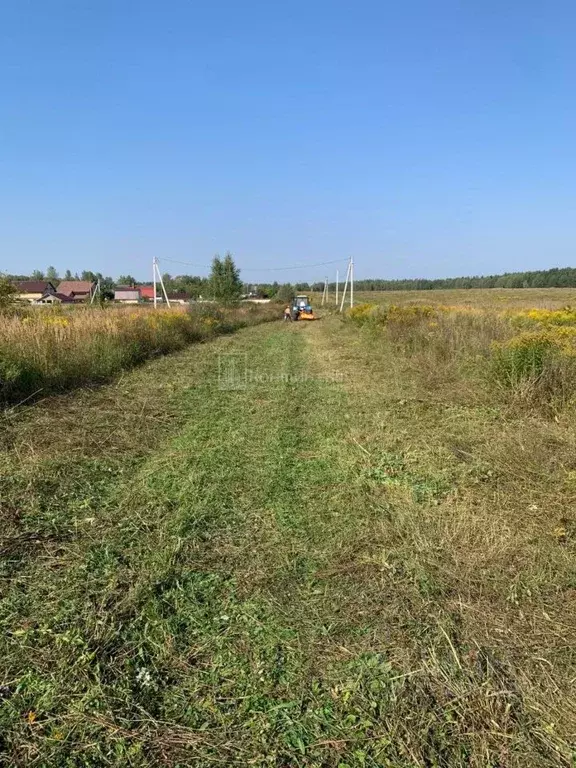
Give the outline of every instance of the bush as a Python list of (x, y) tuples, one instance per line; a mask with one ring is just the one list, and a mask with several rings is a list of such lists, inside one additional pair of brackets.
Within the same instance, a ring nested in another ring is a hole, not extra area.
[(387, 311), (387, 321), (396, 323), (413, 325), (436, 316), (442, 309), (438, 307), (434, 307), (426, 305), (405, 305), (401, 306), (391, 305)]
[(359, 325), (363, 325), (369, 322), (374, 322), (376, 316), (381, 308), (376, 305), (365, 303), (361, 303), (347, 310), (344, 316), (345, 319), (353, 322)]
[(370, 324), (385, 326), (395, 325), (399, 327), (404, 326), (414, 326), (437, 315), (440, 309), (424, 305), (407, 305), (403, 306), (391, 305), (387, 306), (364, 303), (347, 310), (344, 318), (360, 325)]
[(510, 389), (517, 395), (527, 399), (549, 402), (554, 399), (569, 400), (576, 389), (576, 327), (558, 327), (537, 331), (526, 331), (506, 341), (493, 344), (491, 373), (500, 385)]
[(17, 291), (10, 281), (2, 275), (0, 275), (0, 313), (12, 309)]
[(576, 325), (576, 311), (568, 306), (561, 310), (533, 309), (514, 313), (511, 317), (512, 324), (516, 327), (521, 328), (544, 328), (552, 326), (571, 326)]

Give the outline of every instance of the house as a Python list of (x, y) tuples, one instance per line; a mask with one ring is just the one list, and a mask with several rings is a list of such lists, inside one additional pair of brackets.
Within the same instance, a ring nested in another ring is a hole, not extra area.
[[(140, 285), (136, 287), (140, 290), (140, 295), (142, 299), (147, 300), (152, 300), (153, 302), (154, 296), (154, 285)], [(159, 296), (159, 292), (157, 290), (157, 296)]]
[(82, 280), (61, 281), (58, 286), (58, 293), (68, 296), (76, 302), (90, 300), (96, 287), (96, 283), (91, 281)]
[(141, 298), (140, 288), (129, 286), (118, 286), (114, 292), (114, 300), (119, 302), (133, 304), (139, 302)]
[(35, 305), (41, 305), (60, 304), (65, 303), (72, 304), (76, 301), (71, 297), (64, 294), (58, 292), (54, 293), (47, 291), (38, 299), (32, 301), (31, 303)]
[(40, 299), (46, 294), (56, 294), (56, 287), (49, 281), (18, 281), (13, 284), (17, 291), (14, 297), (16, 300), (25, 301), (31, 303)]

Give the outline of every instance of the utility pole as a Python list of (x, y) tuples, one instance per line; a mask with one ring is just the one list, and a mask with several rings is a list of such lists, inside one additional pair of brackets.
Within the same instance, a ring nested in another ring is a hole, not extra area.
[(337, 268), (336, 273), (336, 281), (335, 298), (336, 306), (338, 306), (339, 285), (339, 271)]
[(153, 259), (153, 295), (154, 309), (158, 308), (157, 307), (157, 292), (156, 275), (157, 261), (155, 256)]
[(341, 312), (343, 311), (349, 279), (350, 273), (350, 262), (347, 269), (344, 287), (342, 295), (342, 298), (339, 311)]
[(95, 289), (92, 293), (90, 301), (91, 306), (94, 302), (96, 295), (97, 294), (101, 294), (101, 292), (100, 279), (98, 278)]
[(342, 312), (343, 310), (348, 286), (350, 282), (350, 307), (353, 308), (353, 282), (354, 278), (353, 271), (354, 265), (353, 261), (353, 257), (350, 257), (347, 270), (345, 283), (343, 291), (342, 298), (339, 311)]
[(354, 264), (353, 257), (351, 257), (350, 260), (350, 307), (353, 308), (354, 298)]
[(154, 295), (154, 308), (157, 308), (156, 287), (157, 283), (157, 279), (159, 280), (167, 307), (171, 306), (164, 284), (162, 276), (159, 269), (157, 257), (153, 257), (153, 273)]

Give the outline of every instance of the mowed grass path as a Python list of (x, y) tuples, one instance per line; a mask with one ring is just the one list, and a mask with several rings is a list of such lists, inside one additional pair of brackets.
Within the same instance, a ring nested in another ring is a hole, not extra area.
[[(2, 626), (0, 740), (6, 765), (69, 766), (425, 766), (570, 766), (574, 721), (573, 607), (566, 608), (571, 552), (543, 532), (540, 517), (528, 514), (516, 531), (512, 525), (517, 512), (542, 503), (530, 490), (523, 496), (489, 450), (505, 419), (497, 410), (448, 390), (440, 401), (376, 339), (329, 317), (318, 323), (262, 326), (153, 362), (108, 387), (58, 398), (4, 418), (1, 499), (3, 521)], [(218, 354), (234, 353), (251, 371), (247, 388), (225, 392), (218, 387)], [(552, 448), (527, 461), (529, 470), (553, 479)], [(569, 431), (556, 436), (555, 454), (573, 449)]]

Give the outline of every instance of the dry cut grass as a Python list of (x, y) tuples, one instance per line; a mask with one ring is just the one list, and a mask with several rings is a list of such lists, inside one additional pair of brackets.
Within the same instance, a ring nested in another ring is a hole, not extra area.
[[(576, 519), (573, 511), (576, 437), (572, 404), (557, 401), (553, 410), (500, 385), (487, 368), (492, 343), (516, 338), (506, 319), (444, 312), (439, 320), (432, 312), (424, 321), (393, 312), (384, 324), (343, 325), (335, 347), (319, 337), (317, 349), (326, 368), (347, 371), (346, 386), (354, 402), (349, 425), (350, 448), (356, 451), (356, 482), (362, 484), (365, 502), (354, 514), (364, 523), (350, 533), (339, 565), (331, 570), (357, 585), (355, 608), (367, 624), (379, 621), (379, 630), (371, 635), (375, 647), (384, 647), (407, 676), (393, 721), (397, 741), (409, 746), (413, 766), (573, 766), (576, 724), (573, 682), (576, 677), (576, 659), (569, 639), (576, 631), (574, 560), (576, 544)], [(373, 519), (367, 522), (366, 504), (373, 509)]]
[[(570, 404), (523, 400), (490, 369), (494, 349), (525, 333), (556, 333), (551, 316), (515, 319), (492, 311), (388, 310), (382, 322), (342, 322), (332, 316), (317, 323), (261, 326), (141, 366), (111, 385), (50, 399), (7, 416), (0, 464), (3, 567), (0, 606), (0, 758), (14, 766), (293, 766), (297, 768), (570, 768), (576, 745), (576, 657), (571, 639), (576, 632), (575, 555), (576, 432)], [(246, 388), (222, 391), (217, 384), (217, 351), (242, 354), (256, 374)], [(304, 371), (302, 379), (282, 374)]]

